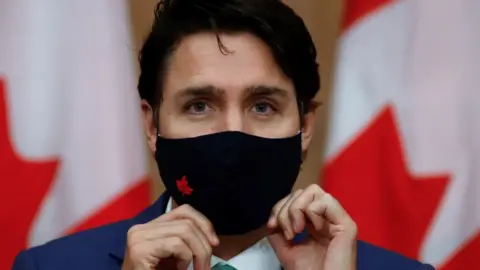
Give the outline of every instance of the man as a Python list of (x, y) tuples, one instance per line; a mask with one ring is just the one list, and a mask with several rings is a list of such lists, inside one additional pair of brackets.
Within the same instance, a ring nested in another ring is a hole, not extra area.
[(320, 87), (314, 45), (302, 20), (290, 9), (278, 0), (173, 0), (159, 3), (152, 29), (141, 51), (140, 63), (141, 73), (138, 86), (142, 102), (143, 118), (149, 145), (155, 156), (167, 193), (137, 217), (63, 238), (20, 253), (13, 268), (17, 270), (104, 269), (142, 270), (151, 269), (247, 269), (328, 270), (433, 269), (427, 266), (356, 240), (357, 230), (355, 224), (338, 202), (317, 185), (312, 185), (303, 190), (291, 191), (313, 134), (315, 106), (313, 99)]

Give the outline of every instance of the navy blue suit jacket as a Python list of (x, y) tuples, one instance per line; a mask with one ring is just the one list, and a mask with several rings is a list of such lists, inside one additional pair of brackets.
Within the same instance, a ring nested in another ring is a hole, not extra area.
[[(18, 255), (11, 270), (120, 270), (123, 261), (126, 243), (127, 232), (130, 227), (136, 224), (146, 223), (164, 213), (169, 196), (164, 194), (151, 206), (135, 217), (131, 219), (89, 230), (55, 240), (49, 243), (23, 251)], [(358, 242), (358, 270), (432, 270), (433, 267), (403, 257), (399, 255), (371, 245), (361, 241)]]

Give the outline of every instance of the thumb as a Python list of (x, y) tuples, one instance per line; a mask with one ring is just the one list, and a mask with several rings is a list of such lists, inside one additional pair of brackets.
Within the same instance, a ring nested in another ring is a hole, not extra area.
[(290, 244), (288, 240), (287, 241), (282, 231), (277, 231), (275, 232), (274, 232), (267, 237), (268, 240), (273, 249), (278, 253), (282, 253), (289, 248)]

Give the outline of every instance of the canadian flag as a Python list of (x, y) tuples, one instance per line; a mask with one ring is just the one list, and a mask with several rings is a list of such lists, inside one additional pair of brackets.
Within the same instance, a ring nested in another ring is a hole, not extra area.
[(466, 269), (480, 269), (480, 30), (480, 1), (476, 0), (349, 0), (346, 4), (346, 16), (340, 43), (332, 105), (325, 166), (323, 172), (325, 189), (339, 199), (358, 224), (360, 239), (431, 264), (441, 270)]
[(0, 217), (2, 244), (0, 260), (0, 269), (10, 269), (13, 259), (21, 249), (42, 243), (69, 233), (132, 216), (149, 204), (149, 194), (145, 146), (140, 124), (139, 100), (136, 92), (134, 68), (127, 5), (126, 1), (2, 0), (0, 6)]

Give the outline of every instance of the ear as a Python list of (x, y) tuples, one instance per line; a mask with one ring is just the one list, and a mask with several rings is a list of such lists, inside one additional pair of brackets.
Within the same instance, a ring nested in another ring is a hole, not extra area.
[(312, 101), (312, 102), (309, 107), (307, 112), (304, 116), (304, 124), (302, 128), (302, 152), (306, 153), (313, 137), (314, 129), (315, 125), (316, 111), (317, 107), (319, 106), (318, 103)]
[(157, 132), (154, 114), (152, 107), (150, 106), (146, 100), (142, 100), (141, 102), (142, 116), (143, 123), (148, 145), (153, 154), (154, 152), (155, 154), (156, 146)]

